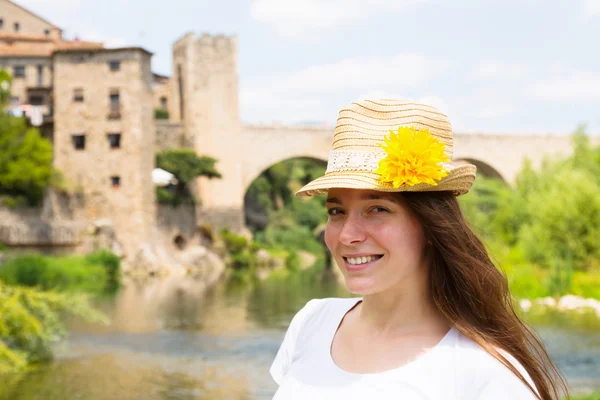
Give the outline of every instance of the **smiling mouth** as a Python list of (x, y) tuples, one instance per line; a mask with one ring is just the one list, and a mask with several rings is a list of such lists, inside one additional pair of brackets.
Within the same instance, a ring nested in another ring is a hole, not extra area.
[(383, 255), (370, 255), (372, 256), (354, 257), (343, 257), (346, 262), (352, 265), (360, 265), (375, 261), (383, 257)]

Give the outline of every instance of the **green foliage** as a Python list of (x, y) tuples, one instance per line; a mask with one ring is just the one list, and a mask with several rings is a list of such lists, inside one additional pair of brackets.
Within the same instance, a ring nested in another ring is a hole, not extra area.
[(155, 111), (155, 119), (166, 120), (170, 119), (169, 118), (169, 111), (161, 108), (156, 108)]
[(44, 190), (50, 183), (53, 172), (52, 165), (52, 146), (50, 142), (41, 136), (38, 129), (28, 127), (24, 118), (16, 118), (0, 111), (0, 195), (7, 195), (12, 197), (19, 196), (25, 197), (30, 205), (37, 205), (43, 197)]
[(178, 183), (171, 192), (169, 188), (157, 188), (157, 201), (161, 204), (178, 205), (184, 203), (193, 204), (193, 197), (187, 185), (194, 179), (201, 176), (211, 178), (221, 178), (222, 176), (215, 167), (216, 159), (205, 156), (198, 156), (193, 149), (175, 149), (173, 150), (164, 150), (156, 155), (156, 167), (171, 172), (178, 179)]
[(12, 76), (6, 71), (0, 68), (0, 109), (3, 109), (6, 105), (10, 97), (11, 90)]
[(241, 235), (236, 234), (224, 228), (220, 233), (220, 236), (224, 243), (227, 250), (230, 255), (230, 266), (236, 271), (252, 269), (257, 265), (257, 260), (256, 253), (259, 248), (256, 244)]
[(221, 178), (221, 174), (215, 168), (216, 159), (205, 156), (198, 156), (193, 149), (175, 149), (173, 150), (163, 150), (156, 155), (156, 166), (174, 174), (180, 182), (187, 183), (193, 179), (200, 176), (205, 176), (209, 178)]
[(591, 394), (579, 396), (572, 396), (571, 395), (570, 400), (600, 400), (600, 391), (598, 391), (596, 392)]
[(270, 249), (282, 249), (287, 255), (287, 267), (294, 270), (294, 265), (299, 265), (298, 250), (308, 251), (316, 255), (321, 260), (324, 255), (324, 249), (315, 236), (314, 230), (327, 221), (327, 215), (324, 203), (324, 196), (306, 197), (297, 197), (292, 194), (305, 184), (323, 174), (325, 170), (324, 166), (310, 159), (291, 159), (276, 164), (261, 174), (252, 184), (248, 190), (247, 196), (257, 202), (263, 209), (264, 214), (269, 219), (266, 228), (254, 227), (256, 241)]
[(598, 293), (589, 282), (597, 283), (599, 279), (600, 251), (600, 169), (600, 148), (593, 148), (581, 127), (572, 137), (574, 149), (573, 155), (567, 159), (544, 160), (539, 171), (534, 171), (530, 162), (526, 162), (516, 181), (515, 188), (498, 181), (478, 176), (472, 191), (459, 199), (464, 213), (475, 231), (480, 234), (493, 254), (500, 254), (500, 263), (506, 270), (513, 294), (531, 297), (579, 292), (598, 298)]
[(90, 322), (106, 322), (106, 318), (89, 306), (88, 299), (83, 295), (63, 294), (47, 292), (41, 292), (35, 289), (14, 287), (8, 286), (0, 282), (0, 373), (15, 372), (20, 372), (26, 369), (29, 365), (47, 361), (52, 358), (51, 344), (65, 336), (66, 331), (61, 319), (61, 315), (69, 315), (79, 317)]
[(106, 251), (102, 251), (86, 256), (54, 257), (31, 255), (14, 258), (6, 262), (0, 269), (0, 280), (7, 284), (32, 287), (37, 287), (43, 290), (76, 291), (91, 293), (102, 293), (114, 291), (119, 286), (120, 258)]

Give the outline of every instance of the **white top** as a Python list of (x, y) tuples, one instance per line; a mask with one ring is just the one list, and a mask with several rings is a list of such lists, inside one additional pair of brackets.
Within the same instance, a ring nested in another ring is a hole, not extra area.
[[(273, 400), (317, 400), (324, 399), (363, 400), (370, 399), (385, 400), (389, 399), (418, 400), (532, 400), (537, 399), (529, 389), (516, 375), (477, 344), (454, 329), (450, 330), (438, 344), (415, 360), (401, 367), (380, 373), (368, 374), (357, 374), (344, 371), (333, 362), (330, 350), (332, 341), (343, 317), (360, 299), (330, 298), (310, 301), (294, 317), (270, 370), (272, 376), (279, 386)], [(533, 386), (531, 379), (519, 362), (508, 354), (503, 354)]]

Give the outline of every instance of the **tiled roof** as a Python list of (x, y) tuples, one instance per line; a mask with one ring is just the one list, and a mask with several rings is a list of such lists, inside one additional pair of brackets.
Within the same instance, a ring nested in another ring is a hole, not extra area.
[(59, 51), (77, 49), (102, 49), (104, 45), (100, 42), (68, 41), (57, 41), (47, 40), (43, 42), (26, 42), (16, 41), (11, 44), (9, 44), (0, 40), (0, 56), (19, 56), (42, 57), (50, 57), (55, 51)]

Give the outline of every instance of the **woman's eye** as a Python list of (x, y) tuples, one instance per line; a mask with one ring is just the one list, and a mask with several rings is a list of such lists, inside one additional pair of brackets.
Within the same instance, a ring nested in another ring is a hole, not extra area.
[(336, 216), (342, 214), (342, 211), (338, 208), (331, 208), (327, 210), (327, 211), (330, 216)]
[(390, 211), (386, 208), (382, 207), (373, 207), (372, 210), (373, 212), (378, 213), (384, 213)]

